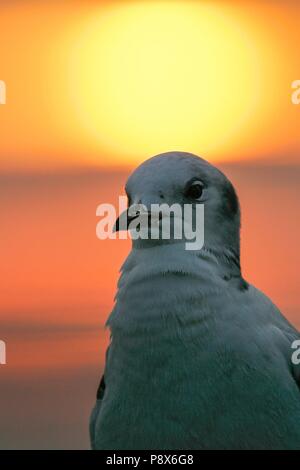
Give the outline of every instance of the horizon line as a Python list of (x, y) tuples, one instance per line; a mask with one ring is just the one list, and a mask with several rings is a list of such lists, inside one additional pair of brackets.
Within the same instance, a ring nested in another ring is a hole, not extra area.
[[(0, 168), (0, 177), (16, 177), (53, 176), (74, 176), (104, 173), (109, 174), (126, 173), (131, 171), (143, 162), (137, 163), (135, 164), (123, 163), (116, 163), (108, 165), (77, 165), (79, 164), (72, 165), (52, 166), (43, 167), (39, 166), (35, 167), (22, 167)], [(207, 161), (217, 167), (226, 167), (226, 166), (239, 168), (244, 167), (258, 167), (263, 168), (267, 167), (290, 168), (296, 168), (300, 167), (300, 162), (294, 159), (282, 160), (277, 157), (273, 158), (258, 158), (254, 159), (234, 160), (220, 160), (212, 163), (208, 158)]]

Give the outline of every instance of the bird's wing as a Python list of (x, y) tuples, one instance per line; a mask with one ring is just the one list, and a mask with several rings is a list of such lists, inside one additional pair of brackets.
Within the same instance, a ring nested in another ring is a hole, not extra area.
[[(300, 334), (292, 324), (285, 318), (277, 307), (271, 302), (269, 298), (256, 289), (256, 296), (258, 293), (259, 300), (263, 300), (265, 307), (267, 306), (267, 315), (266, 320), (267, 334), (273, 342), (273, 346), (277, 347), (283, 355), (295, 381), (300, 389), (300, 361), (298, 365), (293, 358), (293, 354), (295, 351), (295, 341), (299, 341), (296, 346), (299, 351), (300, 347)], [(298, 357), (300, 358), (300, 351)]]
[(96, 425), (97, 419), (101, 408), (102, 400), (104, 395), (105, 389), (105, 385), (104, 376), (103, 374), (97, 391), (96, 400), (96, 402), (91, 414), (90, 419), (89, 426), (90, 436), (91, 448), (95, 450), (95, 437)]

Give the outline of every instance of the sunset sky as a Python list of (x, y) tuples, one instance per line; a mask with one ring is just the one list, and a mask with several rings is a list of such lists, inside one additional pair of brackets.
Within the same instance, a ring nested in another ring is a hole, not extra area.
[(1, 169), (20, 171), (73, 166), (126, 166), (144, 160), (147, 156), (171, 149), (186, 150), (201, 154), (212, 161), (269, 158), (294, 162), (297, 158), (299, 109), (291, 105), (291, 82), (299, 77), (300, 59), (297, 43), (299, 38), (300, 4), (295, 1), (204, 2), (174, 1), (157, 2), (145, 1), (118, 2), (50, 0), (43, 1), (1, 1), (0, 58), (0, 78), (7, 84), (7, 107), (0, 107), (1, 153)]
[(103, 326), (112, 306), (119, 269), (130, 248), (130, 241), (99, 241), (96, 237), (96, 206), (102, 202), (116, 203), (131, 169), (151, 155), (170, 150), (182, 150), (195, 153), (218, 165), (232, 180), (239, 194), (242, 210), (242, 263), (245, 277), (269, 295), (291, 321), (300, 328), (299, 263), (300, 106), (291, 104), (292, 82), (300, 77), (300, 3), (295, 1), (112, 1), (108, 2), (67, 0), (29, 1), (5, 0), (0, 3), (0, 80), (6, 81), (6, 105), (0, 105), (0, 212), (1, 216), (0, 247), (1, 270), (0, 297), (0, 338), (7, 342), (7, 365), (0, 367), (0, 448), (88, 448), (87, 421), (102, 368), (108, 335)]

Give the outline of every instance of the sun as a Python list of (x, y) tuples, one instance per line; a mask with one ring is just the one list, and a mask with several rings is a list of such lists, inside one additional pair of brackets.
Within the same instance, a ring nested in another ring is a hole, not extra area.
[(74, 119), (78, 120), (78, 127), (92, 147), (102, 155), (114, 155), (115, 161), (137, 162), (151, 155), (174, 149), (193, 152), (215, 159), (223, 153), (225, 148), (248, 128), (255, 114), (260, 90), (258, 55), (253, 40), (226, 11), (207, 3), (185, 2), (133, 2), (125, 4), (111, 4), (97, 13), (82, 20), (69, 39), (65, 79)]

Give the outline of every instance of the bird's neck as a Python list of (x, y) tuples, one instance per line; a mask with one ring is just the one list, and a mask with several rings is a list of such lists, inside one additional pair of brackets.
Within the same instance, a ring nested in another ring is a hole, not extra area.
[(204, 248), (198, 252), (186, 251), (183, 246), (176, 244), (143, 249), (133, 249), (122, 267), (122, 273), (118, 285), (118, 289), (115, 306), (108, 321), (108, 325), (126, 328), (131, 328), (135, 325), (140, 327), (144, 324), (154, 325), (155, 321), (160, 322), (162, 316), (175, 309), (183, 309), (196, 299), (204, 299), (211, 295), (218, 295), (226, 286), (226, 282), (232, 278), (240, 276), (239, 260), (234, 253), (229, 250), (217, 251), (212, 248)]
[(205, 245), (199, 250), (186, 250), (186, 244), (182, 242), (178, 243), (157, 245), (150, 248), (133, 248), (121, 269), (122, 275), (127, 278), (127, 282), (138, 277), (140, 281), (144, 278), (147, 279), (157, 275), (171, 273), (181, 273), (195, 275), (207, 278), (213, 273), (214, 282), (216, 277), (226, 275), (239, 275), (241, 274), (239, 249), (223, 246), (221, 249), (213, 245)]

